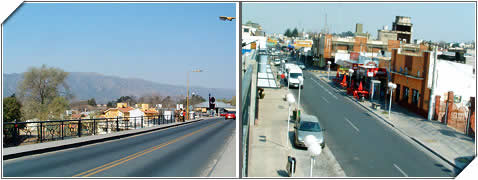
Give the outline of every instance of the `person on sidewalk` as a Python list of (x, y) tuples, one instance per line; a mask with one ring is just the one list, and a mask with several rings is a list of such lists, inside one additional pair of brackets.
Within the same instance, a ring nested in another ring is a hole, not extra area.
[(184, 122), (183, 109), (181, 108), (179, 113), (180, 115), (180, 121), (183, 122)]
[(186, 118), (185, 120), (186, 115), (186, 111), (183, 111), (183, 122), (185, 122)]
[(281, 78), (281, 82), (280, 80), (281, 87), (285, 86), (285, 74), (282, 72), (280, 76)]

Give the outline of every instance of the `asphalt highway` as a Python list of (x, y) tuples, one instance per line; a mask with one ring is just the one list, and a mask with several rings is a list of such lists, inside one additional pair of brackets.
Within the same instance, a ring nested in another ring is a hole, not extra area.
[(221, 152), (230, 136), (232, 136), (235, 128), (236, 120), (225, 120), (222, 118), (217, 118), (152, 132), (131, 137), (81, 147), (43, 154), (8, 160), (3, 162), (3, 176), (6, 177), (192, 177), (207, 176)]
[[(311, 114), (317, 116), (321, 124), (325, 129), (325, 142), (328, 147), (339, 163), (348, 177), (444, 177), (455, 176), (456, 170), (445, 162), (398, 133), (380, 119), (377, 118), (348, 98), (342, 93), (328, 84), (326, 81), (321, 80), (310, 72), (304, 72), (304, 87), (301, 91), (301, 103), (304, 113)], [(298, 101), (298, 89), (290, 89), (296, 98)]]

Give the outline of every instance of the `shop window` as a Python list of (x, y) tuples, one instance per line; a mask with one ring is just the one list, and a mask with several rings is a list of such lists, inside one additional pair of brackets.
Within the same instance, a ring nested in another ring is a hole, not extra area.
[(412, 104), (414, 105), (418, 105), (419, 97), (419, 91), (415, 89), (412, 89)]

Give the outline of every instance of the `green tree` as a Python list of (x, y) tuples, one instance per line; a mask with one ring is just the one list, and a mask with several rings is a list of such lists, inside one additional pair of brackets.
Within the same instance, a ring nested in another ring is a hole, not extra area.
[(297, 28), (294, 28), (291, 34), (292, 37), (298, 37), (299, 35)]
[(58, 96), (60, 97), (57, 97), (48, 105), (49, 119), (63, 119), (64, 112), (68, 109), (69, 103), (67, 99), (63, 97)]
[(114, 102), (110, 101), (107, 103), (107, 107), (110, 108), (114, 107)]
[(21, 107), (22, 107), (19, 101), (14, 97), (8, 97), (3, 99), (3, 122), (12, 122), (16, 120), (20, 121), (21, 117), (22, 117), (21, 112)]
[(165, 97), (162, 101), (163, 107), (167, 108), (170, 107), (175, 107), (174, 102), (170, 96)]
[(287, 29), (284, 34), (284, 36), (289, 37), (293, 36), (292, 35), (291, 31), (289, 30), (291, 29)]
[[(205, 100), (207, 99), (205, 99), (201, 96), (195, 94), (189, 97), (190, 98), (189, 101), (189, 105), (195, 106), (194, 105), (207, 101)], [(187, 103), (186, 98), (187, 97), (182, 97), (184, 98), (180, 98), (177, 103), (179, 104), (183, 104), (185, 107)]]
[(23, 107), (22, 109), (23, 117), (27, 119), (35, 118), (39, 118), (41, 120), (47, 120), (49, 117), (48, 105), (56, 98), (60, 96), (67, 98), (71, 98), (72, 96), (69, 90), (69, 86), (67, 84), (65, 80), (68, 75), (68, 73), (60, 69), (51, 67), (47, 67), (46, 65), (43, 65), (39, 68), (33, 67), (29, 68), (29, 70), (23, 74), (23, 80), (20, 84), (18, 88), (19, 92), (18, 96), (22, 103)]
[(87, 105), (96, 106), (97, 105), (95, 100), (96, 99), (92, 98), (90, 99), (89, 99), (87, 103), (89, 104)]
[(130, 106), (137, 103), (136, 98), (133, 96), (122, 96), (115, 102), (118, 103), (125, 102), (129, 104), (127, 105), (131, 105)]

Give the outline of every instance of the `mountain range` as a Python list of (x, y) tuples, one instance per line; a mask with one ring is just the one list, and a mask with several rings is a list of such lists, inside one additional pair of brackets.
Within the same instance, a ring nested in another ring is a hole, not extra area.
[[(145, 95), (159, 95), (163, 97), (167, 96), (176, 97), (184, 97), (187, 90), (185, 86), (172, 85), (159, 83), (136, 78), (126, 78), (104, 75), (98, 73), (86, 72), (70, 72), (66, 80), (67, 83), (76, 100), (85, 100), (95, 98), (96, 102), (102, 104), (115, 100), (122, 96), (134, 96), (139, 97)], [(207, 99), (209, 93), (217, 99), (221, 99), (224, 98), (229, 99), (236, 95), (235, 88), (217, 88), (195, 87), (190, 87), (190, 92), (193, 92)], [(3, 74), (3, 96), (6, 97), (10, 96), (15, 93), (19, 84), (23, 78), (22, 74), (16, 73), (10, 74)]]

